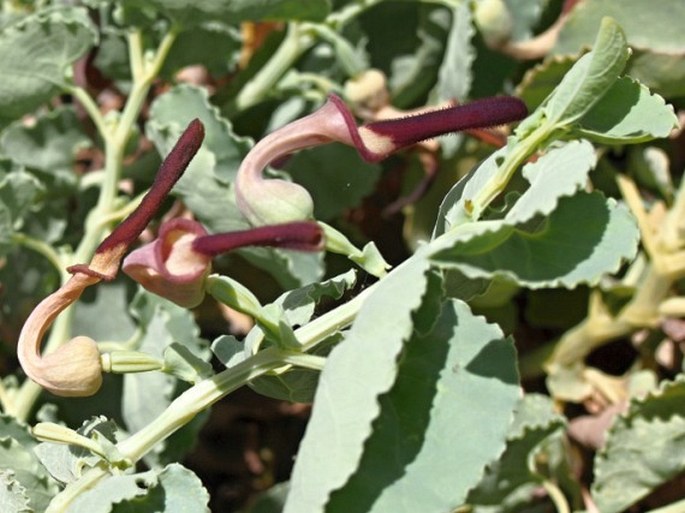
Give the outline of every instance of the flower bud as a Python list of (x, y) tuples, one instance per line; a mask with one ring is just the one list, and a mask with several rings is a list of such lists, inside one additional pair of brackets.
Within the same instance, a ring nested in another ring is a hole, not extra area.
[(479, 0), (476, 5), (474, 15), (474, 20), (480, 31), (484, 40), (489, 47), (494, 48), (500, 47), (508, 41), (511, 37), (513, 29), (513, 23), (512, 16), (504, 0)]

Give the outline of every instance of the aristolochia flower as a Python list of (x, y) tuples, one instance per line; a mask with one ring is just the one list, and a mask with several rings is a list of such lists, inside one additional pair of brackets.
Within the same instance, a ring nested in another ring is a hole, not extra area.
[(168, 299), (183, 307), (190, 308), (197, 306), (205, 296), (204, 283), (211, 270), (211, 260), (213, 256), (246, 246), (268, 246), (305, 251), (318, 251), (323, 249), (323, 233), (321, 228), (316, 222), (310, 221), (288, 223), (226, 233), (209, 235), (200, 224), (192, 220), (178, 218), (162, 224), (156, 240), (130, 253), (124, 260), (122, 270), (151, 292)]
[(140, 204), (100, 245), (89, 263), (72, 266), (68, 269), (73, 275), (62, 287), (42, 301), (31, 313), (25, 323), (19, 336), (17, 352), (20, 363), (29, 378), (56, 395), (71, 396), (93, 395), (102, 384), (102, 369), (101, 356), (95, 341), (87, 337), (77, 337), (65, 343), (49, 354), (41, 356), (41, 339), (56, 317), (71, 304), (76, 301), (87, 287), (103, 280), (113, 279), (117, 273), (121, 260), (131, 244), (135, 241), (154, 215), (160, 205), (199, 149), (204, 137), (204, 129), (199, 120), (191, 122), (162, 164), (150, 190), (144, 197)]
[(312, 218), (313, 204), (309, 193), (299, 185), (279, 179), (265, 179), (261, 173), (271, 162), (298, 150), (335, 141), (354, 146), (366, 161), (379, 161), (398, 150), (424, 140), (447, 133), (474, 128), (482, 128), (500, 125), (521, 119), (527, 115), (527, 109), (522, 101), (513, 97), (499, 97), (482, 99), (466, 104), (429, 111), (406, 117), (373, 122), (358, 127), (351, 113), (342, 100), (332, 94), (326, 103), (317, 111), (270, 134), (258, 142), (243, 160), (236, 179), (236, 198), (238, 206), (245, 217), (255, 226), (308, 219)]

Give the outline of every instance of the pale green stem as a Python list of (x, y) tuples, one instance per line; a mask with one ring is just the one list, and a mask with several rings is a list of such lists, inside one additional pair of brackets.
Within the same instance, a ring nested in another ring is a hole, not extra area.
[(68, 484), (62, 491), (53, 498), (44, 513), (65, 513), (70, 507), (74, 500), (93, 487), (102, 479), (110, 475), (109, 470), (99, 466), (89, 469), (77, 480)]
[(259, 376), (277, 368), (283, 364), (283, 354), (277, 347), (270, 347), (256, 354), (233, 367), (195, 385), (176, 398), (158, 418), (127, 439), (117, 444), (117, 448), (122, 455), (134, 462), (139, 460), (156, 445), (193, 419), (197, 414), (208, 408), (221, 398)]
[(338, 30), (357, 17), (366, 10), (375, 5), (380, 3), (385, 0), (360, 0), (352, 3), (349, 3), (341, 9), (334, 12), (329, 15), (326, 20), (326, 24)]
[(99, 107), (86, 90), (78, 86), (72, 86), (69, 90), (73, 97), (79, 101), (79, 102), (86, 111), (95, 125), (101, 137), (106, 137), (108, 131), (106, 122), (100, 111)]
[(567, 500), (563, 493), (560, 489), (556, 484), (549, 480), (544, 480), (542, 484), (555, 506), (557, 513), (570, 513), (570, 508)]
[(326, 362), (326, 358), (322, 356), (314, 355), (303, 353), (294, 353), (290, 354), (284, 354), (282, 358), (282, 363), (313, 370), (320, 371), (324, 368)]
[(258, 103), (271, 92), (276, 84), (285, 73), (303, 53), (311, 47), (314, 42), (313, 38), (302, 30), (300, 25), (292, 21), (288, 26), (286, 34), (279, 47), (264, 66), (256, 73), (254, 77), (241, 88), (231, 105), (231, 111), (240, 112)]
[[(96, 116), (94, 120), (105, 141), (105, 173), (97, 204), (89, 214), (85, 224), (84, 236), (74, 254), (72, 260), (75, 264), (89, 262), (107, 229), (107, 223), (102, 220), (109, 218), (115, 208), (123, 161), (125, 145), (142, 107), (153, 81), (158, 74), (178, 33), (172, 28), (164, 37), (153, 58), (147, 63), (144, 58), (141, 32), (133, 31), (129, 36), (132, 72), (134, 83), (121, 116), (116, 125), (109, 127), (99, 115), (90, 111), (97, 108), (93, 102), (88, 100), (86, 92), (77, 88), (73, 90), (88, 112)], [(12, 414), (25, 421), (42, 390), (39, 386), (27, 378), (20, 388), (17, 394)], [(56, 319), (44, 348), (44, 352), (48, 353), (69, 339), (72, 317), (72, 308), (68, 308)], [(63, 283), (67, 277), (63, 275)]]
[(23, 233), (15, 233), (10, 237), (14, 243), (32, 250), (41, 255), (52, 264), (52, 265), (60, 274), (62, 282), (66, 281), (69, 275), (65, 270), (65, 266), (62, 257), (56, 252), (52, 246), (42, 241), (29, 236)]
[[(472, 222), (478, 220), (487, 207), (504, 189), (518, 168), (531, 155), (550, 137), (551, 129), (547, 124), (543, 124), (514, 145), (512, 149), (506, 156), (493, 180), (485, 186), (472, 198), (466, 200), (463, 222)], [(461, 224), (457, 222), (453, 224)]]

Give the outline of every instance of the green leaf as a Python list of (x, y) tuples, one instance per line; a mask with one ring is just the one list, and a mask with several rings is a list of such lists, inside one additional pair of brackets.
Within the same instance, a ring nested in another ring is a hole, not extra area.
[(147, 513), (152, 511), (159, 513), (195, 512), (200, 513), (209, 512), (208, 505), (209, 495), (196, 475), (179, 464), (173, 463), (161, 469), (126, 475), (113, 475), (99, 481), (92, 487), (79, 494), (64, 512), (69, 513)]
[(362, 458), (364, 443), (372, 432), (372, 422), (381, 413), (377, 398), (392, 387), (398, 370), (397, 358), (413, 330), (412, 315), (420, 306), (427, 283), (428, 261), (418, 253), (382, 280), (375, 291), (366, 300), (344, 341), (332, 351), (321, 374), (310, 421), (299, 451), (291, 481), (292, 490), (286, 504), (285, 512), (322, 511), (332, 491), (341, 487), (356, 470)]
[(593, 499), (602, 513), (617, 513), (623, 511), (660, 485), (677, 476), (685, 469), (685, 440), (682, 435), (685, 430), (685, 376), (681, 375), (672, 382), (664, 382), (659, 390), (641, 399), (634, 399), (631, 403), (628, 412), (617, 417), (608, 433), (604, 447), (595, 458), (595, 478), (592, 488)]
[[(455, 100), (464, 101), (470, 92), (473, 75), (472, 66), (475, 59), (475, 50), (471, 44), (471, 40), (475, 34), (470, 7), (467, 2), (461, 2), (451, 9), (452, 20), (446, 42), (445, 49), (438, 73), (438, 78), (432, 93), (432, 103), (440, 104), (444, 102), (451, 102)], [(441, 148), (445, 156), (453, 156), (461, 145), (462, 137), (441, 138)]]
[(499, 169), (500, 162), (509, 151), (508, 147), (503, 147), (493, 153), (477, 167), (472, 170), (452, 187), (443, 199), (440, 205), (432, 236), (435, 238), (449, 231), (456, 225), (463, 221), (466, 212), (465, 205), (466, 200), (473, 197), (495, 177)]
[(19, 499), (18, 494), (26, 496), (31, 511), (43, 511), (50, 500), (58, 491), (57, 483), (51, 478), (34, 453), (36, 442), (30, 434), (26, 425), (7, 415), (1, 415), (0, 420), (0, 473), (3, 477), (4, 486), (12, 496), (11, 500)]
[(48, 173), (68, 172), (73, 174), (73, 166), (77, 150), (90, 145), (91, 141), (82, 130), (82, 124), (78, 119), (73, 108), (61, 107), (38, 116), (33, 124), (29, 126), (21, 122), (15, 122), (3, 131), (0, 137), (0, 151), (9, 156), (15, 162), (30, 168)]
[(37, 208), (36, 202), (45, 189), (41, 182), (33, 175), (21, 169), (10, 173), (0, 180), (0, 203), (8, 212), (11, 219), (11, 224), (14, 230), (21, 230), (24, 219), (31, 211)]
[(470, 90), (472, 75), (471, 67), (475, 58), (475, 52), (471, 44), (471, 40), (475, 33), (473, 26), (470, 8), (467, 3), (461, 2), (454, 7), (451, 12), (452, 19), (447, 37), (444, 54), (438, 72), (438, 78), (432, 93), (434, 97), (434, 103), (438, 103), (457, 100), (462, 101), (466, 99)]
[(679, 0), (660, 0), (659, 9), (641, 0), (584, 0), (582, 9), (573, 9), (560, 34), (554, 49), (555, 53), (572, 53), (592, 42), (601, 19), (606, 16), (610, 16), (620, 24), (624, 31), (631, 47), (675, 53), (685, 50), (685, 36), (678, 23), (673, 22), (685, 16), (685, 4)]
[(530, 112), (536, 109), (552, 92), (578, 59), (576, 55), (555, 55), (546, 57), (543, 62), (538, 64), (531, 68), (524, 74), (523, 78), (517, 87), (515, 93), (521, 100), (525, 102)]
[(496, 325), (489, 325), (482, 318), (473, 315), (466, 304), (459, 301), (452, 301), (445, 304), (431, 332), (424, 336), (414, 335), (409, 341), (402, 358), (397, 379), (391, 390), (380, 398), (381, 414), (374, 422), (374, 432), (366, 442), (359, 468), (340, 490), (334, 491), (326, 508), (328, 512), (431, 512), (440, 513), (453, 510), (465, 501), (468, 490), (478, 482), (487, 463), (499, 456), (503, 449), (514, 406), (520, 394), (513, 345)]
[(581, 57), (564, 77), (552, 95), (547, 99), (544, 112), (549, 123), (556, 126), (562, 126), (571, 124), (579, 119), (585, 114), (606, 94), (623, 70), (630, 53), (626, 43), (625, 36), (621, 28), (613, 19), (604, 17), (591, 52)]
[(98, 41), (98, 34), (85, 9), (74, 7), (61, 7), (39, 11), (3, 28), (0, 34), (0, 76), (4, 77), (0, 85), (0, 118), (15, 119), (34, 109), (68, 87), (69, 82), (70, 66)]
[(522, 172), (524, 178), (530, 183), (530, 187), (522, 194), (505, 216), (505, 222), (512, 225), (525, 223), (537, 215), (549, 215), (555, 210), (560, 198), (574, 195), (579, 190), (584, 187), (587, 182), (589, 172), (593, 169), (596, 163), (595, 150), (589, 142), (582, 140), (577, 140), (549, 150), (536, 161), (525, 165)]
[[(211, 23), (206, 23), (183, 32), (179, 34), (166, 59), (160, 74), (165, 77), (172, 77), (178, 71), (187, 66), (202, 64), (212, 76), (220, 76), (232, 71), (237, 61), (241, 45), (240, 35), (235, 28), (214, 19)], [(208, 52), (207, 48), (212, 48), (213, 52)]]
[(606, 273), (616, 272), (624, 260), (632, 258), (636, 252), (639, 235), (635, 222), (626, 208), (618, 204), (612, 199), (606, 200), (600, 192), (590, 193), (579, 193), (574, 196), (560, 199), (556, 210), (546, 219), (538, 221), (537, 226), (513, 227), (500, 222), (480, 222), (481, 232), (467, 238), (458, 234), (446, 236), (443, 243), (451, 246), (446, 249), (437, 249), (432, 258), (438, 265), (458, 269), (469, 278), (501, 276), (507, 277), (519, 284), (530, 288), (559, 287), (572, 288), (580, 284), (594, 284)]
[(219, 360), (224, 365), (228, 368), (232, 367), (245, 359), (244, 344), (235, 337), (231, 335), (222, 335), (212, 342), (211, 349), (214, 354)]
[(516, 511), (518, 506), (528, 503), (540, 488), (540, 477), (530, 465), (536, 453), (539, 454), (542, 444), (554, 435), (563, 431), (566, 423), (564, 417), (554, 412), (554, 406), (550, 397), (534, 394), (530, 394), (521, 399), (516, 406), (514, 420), (509, 430), (506, 449), (500, 458), (489, 465), (481, 482), (470, 492), (466, 502), (478, 513), (481, 509), (493, 513)]
[(4, 470), (0, 470), (0, 510), (15, 513), (33, 513), (27, 495), (27, 491), (22, 484), (15, 479), (13, 471), (8, 469)]
[(309, 191), (314, 201), (316, 219), (326, 222), (337, 217), (349, 208), (358, 206), (364, 197), (372, 193), (381, 172), (381, 167), (376, 164), (371, 164), (364, 162), (353, 148), (341, 145), (326, 145), (297, 153), (288, 163), (286, 169), (294, 181), (302, 185)]
[(73, 332), (82, 335), (87, 336), (99, 341), (126, 341), (132, 336), (135, 330), (135, 323), (127, 311), (130, 298), (127, 295), (126, 283), (120, 282), (104, 284), (92, 288), (85, 293), (83, 298), (74, 305), (74, 317), (72, 325)]
[(678, 126), (678, 121), (672, 106), (666, 104), (662, 97), (651, 93), (645, 86), (627, 77), (623, 77), (616, 81), (606, 95), (588, 112), (580, 119), (579, 126), (574, 129), (582, 136), (604, 144), (634, 144), (668, 136), (672, 130)]
[(685, 94), (685, 36), (677, 20), (682, 19), (685, 14), (685, 4), (679, 0), (661, 0), (657, 10), (650, 3), (639, 0), (585, 0), (581, 8), (572, 10), (559, 35), (554, 53), (575, 53), (581, 48), (590, 44), (602, 17), (611, 16), (621, 25), (625, 32), (628, 43), (633, 50), (633, 55), (629, 63), (627, 72), (653, 90), (667, 97), (681, 96)]
[(319, 283), (313, 283), (297, 289), (286, 292), (276, 299), (275, 303), (281, 306), (290, 325), (293, 326), (305, 324), (310, 321), (313, 315), (316, 304), (324, 298), (338, 299), (355, 285), (357, 274), (356, 270), (350, 270), (342, 274)]
[(194, 384), (213, 375), (211, 364), (198, 357), (186, 347), (174, 341), (168, 348), (164, 350), (164, 366), (163, 371), (173, 375), (177, 378), (190, 383)]
[(326, 0), (261, 0), (257, 2), (252, 0), (125, 0), (121, 3), (128, 7), (152, 8), (162, 13), (183, 26), (193, 26), (206, 21), (220, 19), (232, 24), (244, 21), (284, 21), (295, 20), (322, 21), (330, 10), (330, 3)]

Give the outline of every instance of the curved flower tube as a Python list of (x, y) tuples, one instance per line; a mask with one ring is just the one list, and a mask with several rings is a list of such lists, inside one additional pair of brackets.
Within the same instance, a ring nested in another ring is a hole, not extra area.
[(103, 280), (111, 280), (116, 276), (121, 260), (131, 244), (135, 241), (154, 215), (160, 205), (198, 150), (204, 137), (204, 129), (199, 120), (193, 120), (163, 162), (150, 190), (135, 210), (121, 223), (112, 232), (98, 247), (90, 263), (75, 265), (67, 268), (73, 275), (61, 288), (44, 299), (30, 314), (23, 327), (18, 340), (17, 352), (20, 363), (29, 378), (54, 394), (66, 396), (85, 396), (94, 394), (101, 387), (103, 370), (100, 353), (95, 342), (87, 337), (75, 337), (45, 356), (41, 355), (41, 344), (44, 334), (59, 314), (78, 299), (86, 288)]
[(196, 307), (203, 301), (205, 293), (204, 283), (211, 270), (211, 260), (213, 256), (246, 246), (268, 246), (305, 251), (317, 251), (323, 249), (323, 231), (317, 223), (309, 221), (267, 226), (240, 231), (209, 235), (201, 225), (194, 220), (177, 218), (163, 224), (160, 229), (158, 239), (130, 253), (124, 260), (122, 270), (148, 290), (186, 308)]
[(486, 98), (469, 103), (425, 112), (401, 118), (373, 122), (358, 127), (351, 112), (339, 97), (331, 95), (326, 103), (314, 113), (295, 121), (268, 135), (257, 143), (248, 154), (240, 166), (235, 183), (237, 205), (245, 217), (255, 226), (308, 219), (312, 218), (313, 204), (309, 193), (299, 185), (279, 179), (265, 179), (261, 173), (272, 162), (295, 151), (336, 141), (355, 147), (361, 156), (368, 161), (380, 161), (398, 150), (424, 140), (448, 133), (467, 129), (492, 127), (521, 119), (527, 115), (527, 109), (522, 101), (513, 97)]

